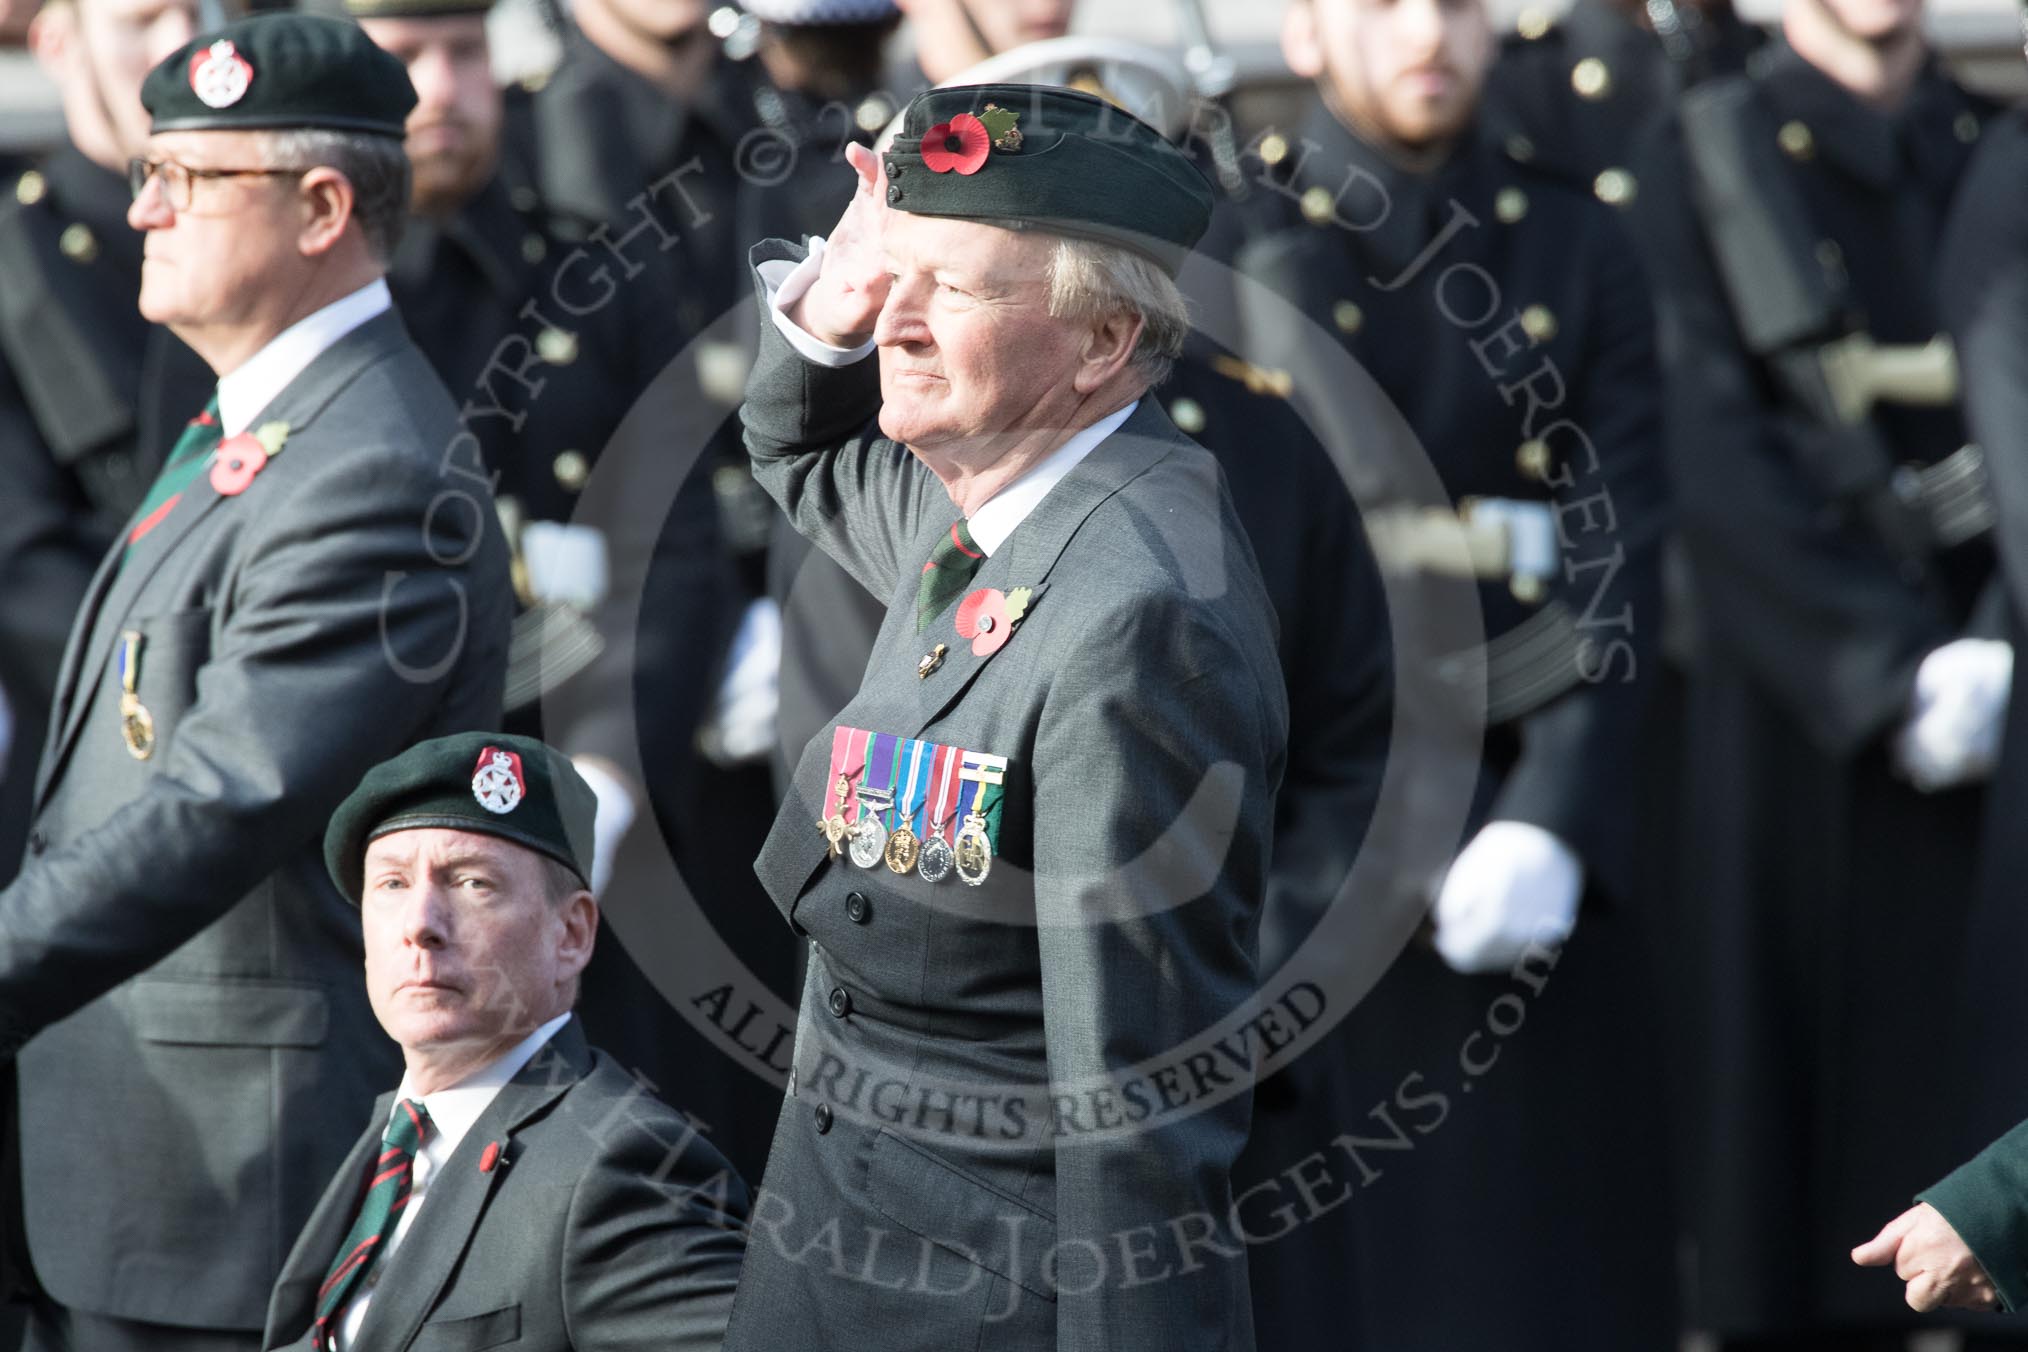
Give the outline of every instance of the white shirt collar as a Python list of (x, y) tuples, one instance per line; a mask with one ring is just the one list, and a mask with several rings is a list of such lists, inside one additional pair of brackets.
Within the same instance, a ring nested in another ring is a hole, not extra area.
[(418, 1098), (429, 1114), (431, 1128), (426, 1147), (434, 1163), (447, 1160), (502, 1088), (512, 1080), (572, 1017), (568, 1012), (543, 1024), (503, 1056), (450, 1087), (426, 1095), (416, 1096), (406, 1073), (396, 1095), (397, 1104), (404, 1099)]
[(217, 391), (221, 435), (228, 438), (244, 432), (267, 406), (321, 354), (354, 329), (392, 307), (391, 293), (382, 277), (296, 322), (271, 340), (243, 364), (219, 380)]
[(1049, 491), (1109, 436), (1121, 426), (1138, 406), (1138, 399), (1077, 432), (1036, 465), (997, 492), (966, 519), (972, 539), (987, 556), (993, 554), (1044, 499)]

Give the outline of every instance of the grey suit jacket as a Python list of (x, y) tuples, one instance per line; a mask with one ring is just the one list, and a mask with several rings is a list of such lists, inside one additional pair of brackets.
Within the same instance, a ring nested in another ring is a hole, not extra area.
[[(1287, 715), (1270, 604), (1214, 460), (1174, 430), (1152, 399), (1069, 473), (977, 572), (974, 588), (1032, 588), (1028, 614), (999, 652), (982, 657), (954, 631), (954, 605), (918, 635), (914, 603), (922, 562), (957, 515), (941, 485), (906, 448), (877, 435), (878, 379), (874, 361), (835, 371), (804, 362), (767, 323), (743, 415), (756, 474), (801, 529), (890, 605), (862, 684), (840, 723), (1008, 757), (1000, 852), (983, 887), (936, 883), (830, 858), (815, 822), (829, 807), (829, 728), (811, 743), (756, 869), (780, 910), (812, 942), (790, 1093), (777, 1128), (727, 1348), (866, 1348), (1251, 1349), (1245, 1253), (1230, 1231), (1229, 1169), (1249, 1130), (1251, 1078), (1213, 1061), (1201, 1094), (1175, 1057), (1251, 994), (1273, 798), (1284, 763)], [(943, 664), (919, 679), (917, 662), (942, 641)], [(754, 250), (755, 263), (799, 252), (773, 241)]]
[[(445, 468), (457, 429), (454, 406), (392, 313), (364, 323), (316, 359), (255, 421), (290, 423), (288, 442), (238, 497), (221, 497), (202, 475), (122, 565), (118, 544), (99, 569), (65, 651), (39, 781), (29, 851), (20, 877), (0, 895), (0, 1056), (18, 1052), (24, 1209), (32, 1268), (57, 1302), (98, 1314), (188, 1326), (258, 1330), (280, 1261), (370, 1100), (399, 1066), (364, 999), (358, 914), (326, 878), (320, 836), (331, 812), (371, 766), (422, 738), (493, 724), (499, 713), (510, 595), (488, 487)], [(132, 757), (120, 735), (120, 638), (128, 630), (144, 637), (135, 691), (154, 719), (156, 745), (147, 760)]]
[[(749, 1195), (739, 1176), (686, 1118), (657, 1099), (621, 1067), (588, 1047), (574, 1019), (495, 1098), (429, 1184), (411, 1227), (380, 1273), (352, 1352), (440, 1352), (499, 1347), (545, 1352), (581, 1349), (655, 1349), (659, 1352), (714, 1352), (720, 1345), (741, 1263)], [(349, 1230), (377, 1161), (394, 1097), (387, 1093), (336, 1174), (289, 1256), (269, 1308), (264, 1347), (308, 1347), (318, 1292)]]

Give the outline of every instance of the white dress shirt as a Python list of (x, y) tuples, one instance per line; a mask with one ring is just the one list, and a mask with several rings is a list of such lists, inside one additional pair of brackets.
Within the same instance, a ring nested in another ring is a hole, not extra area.
[(401, 1101), (410, 1098), (423, 1104), (431, 1123), (414, 1161), (409, 1198), (386, 1246), (375, 1259), (364, 1283), (347, 1303), (339, 1320), (336, 1342), (339, 1352), (347, 1352), (356, 1338), (379, 1281), (424, 1204), (430, 1178), (449, 1161), (458, 1146), (503, 1087), (513, 1079), (572, 1017), (568, 1012), (543, 1024), (504, 1056), (452, 1086), (428, 1095), (415, 1095), (408, 1075), (404, 1075), (389, 1122)]
[(269, 341), (248, 360), (219, 380), (217, 390), (221, 436), (228, 439), (247, 430), (254, 420), (297, 376), (337, 341), (362, 324), (391, 308), (391, 295), (384, 279), (378, 279), (300, 320)]
[[(982, 553), (991, 556), (1061, 480), (1096, 447), (1122, 425), (1138, 406), (1138, 399), (1073, 434), (1045, 458), (1004, 487), (967, 517), (967, 527)], [(875, 350), (872, 340), (850, 349), (825, 343), (793, 322), (787, 309), (801, 299), (819, 273), (825, 245), (823, 236), (812, 236), (804, 261), (772, 260), (759, 264), (757, 270), (768, 296), (772, 322), (801, 356), (821, 366), (840, 367), (861, 361)]]

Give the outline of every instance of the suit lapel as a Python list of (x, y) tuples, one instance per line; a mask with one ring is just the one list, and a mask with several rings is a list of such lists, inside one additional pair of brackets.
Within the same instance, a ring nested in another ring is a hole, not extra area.
[(314, 1319), (316, 1295), (359, 1208), (372, 1164), (380, 1149), (386, 1123), (393, 1108), (394, 1096), (391, 1092), (377, 1099), (369, 1125), (332, 1179), (289, 1254), (270, 1301), (263, 1346), (270, 1349), (293, 1345), (307, 1333)]
[[(573, 1017), (495, 1098), (439, 1171), (429, 1179), (415, 1222), (386, 1262), (354, 1345), (354, 1352), (400, 1352), (408, 1347), (442, 1296), (448, 1278), (465, 1253), (496, 1187), (509, 1171), (517, 1153), (516, 1131), (547, 1108), (591, 1070), (591, 1055), (578, 1021)], [(482, 1168), (489, 1146), (500, 1146), (491, 1168)]]
[[(76, 625), (60, 676), (56, 704), (61, 713), (53, 722), (38, 780), (37, 806), (45, 800), (91, 703), (91, 685), (104, 679), (116, 646), (115, 635), (144, 586), (222, 501), (206, 475), (199, 475), (167, 517), (137, 545), (123, 567), (120, 561), (135, 521), (129, 521), (100, 567)], [(398, 317), (391, 309), (348, 332), (317, 358), (252, 421), (250, 427), (277, 420), (289, 422), (292, 432), (307, 426), (338, 392), (371, 363), (408, 340)]]

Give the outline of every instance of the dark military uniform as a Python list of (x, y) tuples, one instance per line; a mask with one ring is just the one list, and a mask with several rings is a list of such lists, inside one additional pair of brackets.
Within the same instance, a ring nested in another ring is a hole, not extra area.
[(0, 880), (12, 876), (19, 861), (30, 791), (63, 644), (93, 572), (185, 422), (201, 408), (214, 380), (209, 371), (178, 339), (142, 319), (137, 310), (143, 238), (124, 219), (132, 198), (124, 181), (67, 146), (35, 168), (11, 179), (0, 199), (0, 477), (9, 487), (0, 527), (0, 679), (14, 718), (14, 741), (0, 781)]
[[(1898, 1288), (1850, 1265), (1848, 1247), (1985, 1139), (1965, 1128), (1975, 1104), (2019, 1118), (2028, 1104), (2009, 1076), (1963, 1078), (1938, 1049), (1967, 1046), (1984, 1066), (2011, 1055), (2019, 1019), (1983, 1020), (1960, 1009), (1973, 882), (1981, 851), (1981, 788), (1918, 793), (1890, 765), (1888, 742), (1909, 717), (1916, 670), (1926, 654), (1957, 638), (1991, 632), (1992, 552), (1978, 537), (1912, 561), (1805, 468), (1807, 454), (1871, 431), (1882, 443), (1857, 450), (1917, 467), (1939, 463), (1966, 443), (1956, 407), (1882, 404), (1852, 433), (1819, 421), (1748, 348), (1693, 195), (1692, 158), (1679, 125), (1657, 144), (1637, 216), (1651, 246), (1669, 391), (1671, 470), (1707, 635), (1691, 708), (1692, 831), (1685, 881), (1704, 912), (1708, 1065), (1692, 1125), (1700, 1153), (1693, 1215), (1692, 1319), (1725, 1335), (1907, 1323)], [(1918, 345), (1936, 335), (1940, 229), (1989, 108), (1930, 67), (1892, 113), (1865, 104), (1784, 45), (1759, 57), (1747, 91), (1759, 128), (1747, 141), (1777, 167), (1746, 177), (1793, 196), (1817, 260), (1872, 339)], [(1747, 285), (1771, 290), (1785, 281), (1772, 263)]]
[[(1662, 511), (1649, 313), (1620, 223), (1579, 184), (1519, 162), (1472, 135), (1433, 174), (1407, 174), (1319, 108), (1301, 131), (1256, 141), (1285, 210), (1282, 228), (1240, 250), (1240, 270), (1309, 321), (1295, 324), (1258, 292), (1242, 292), (1251, 347), (1327, 408), (1357, 393), (1316, 374), (1318, 353), (1342, 343), (1392, 403), (1435, 472), (1434, 503), (1361, 496), (1370, 529), (1385, 511), (1446, 511), (1484, 497), (1552, 513), (1560, 544), (1548, 569), (1481, 578), (1461, 599), (1482, 618), (1486, 648), (1433, 663), (1418, 649), (1399, 699), (1483, 685), (1488, 726), (1466, 832), (1491, 819), (1530, 822), (1564, 841), (1584, 862), (1588, 904), (1567, 946), (1535, 956), (1524, 976), (1461, 977), (1413, 942), (1333, 1035), (1295, 1067), (1295, 1104), (1258, 1115), (1247, 1180), (1292, 1207), (1300, 1221), (1253, 1257), (1262, 1346), (1376, 1349), (1650, 1349), (1669, 1345), (1668, 1228), (1639, 942), (1626, 910), (1637, 905), (1628, 838), (1634, 742), (1658, 636), (1656, 546)], [(1382, 483), (1360, 464), (1384, 459), (1391, 430), (1371, 407), (1326, 430), (1358, 480)], [(1404, 574), (1394, 630), (1446, 596), (1375, 535), (1383, 564)], [(1342, 1132), (1394, 1142), (1357, 1161), (1330, 1148)]]
[(1523, 7), (1488, 79), (1484, 119), (1490, 133), (1519, 158), (1533, 158), (1584, 180), (1600, 200), (1622, 208), (1631, 205), (1641, 188), (1635, 165), (1645, 139), (1667, 114), (1685, 82), (1737, 71), (1764, 39), (1759, 30), (1740, 22), (1727, 1), (1695, 12), (1688, 0), (1676, 8), (1691, 28), (1682, 65), (1674, 63), (1660, 40), (1614, 0), (1577, 0), (1555, 21), (1540, 5)]
[[(650, 796), (620, 855), (606, 903), (614, 915), (638, 905), (634, 851), (667, 849), (703, 909), (763, 979), (789, 987), (791, 946), (751, 918), (764, 914), (750, 870), (720, 868), (719, 829), (685, 808), (723, 790), (695, 743), (717, 688), (723, 655), (747, 594), (724, 547), (710, 458), (724, 415), (700, 386), (691, 320), (703, 270), (682, 246), (664, 251), (647, 238), (621, 251), (637, 275), (597, 244), (577, 244), (592, 227), (550, 210), (524, 175), (526, 163), (513, 159), (447, 222), (412, 221), (388, 278), (418, 344), (465, 406), (465, 422), (497, 479), (503, 515), (521, 538), (533, 522), (599, 532), (610, 562), (610, 592), (593, 608), (550, 609), (546, 642), (519, 648), (509, 682), (509, 728), (542, 734), (572, 755), (599, 755), (639, 775)], [(593, 1037), (705, 1123), (744, 1169), (758, 1171), (774, 1096), (764, 1082), (744, 1074), (700, 1077), (695, 1069), (717, 1057), (654, 984), (624, 942), (624, 927), (609, 926), (586, 977), (582, 1012)], [(517, 550), (516, 584), (524, 606), (545, 601), (531, 550)], [(622, 489), (582, 498), (594, 472), (616, 477)], [(510, 90), (510, 126), (525, 125), (527, 96)], [(503, 342), (529, 342), (538, 363), (517, 379), (529, 349), (500, 350)], [(765, 829), (765, 800), (753, 803), (752, 835)], [(537, 682), (529, 655), (538, 650), (548, 665)], [(661, 472), (680, 459), (680, 485)], [(611, 286), (592, 280), (603, 267)]]

